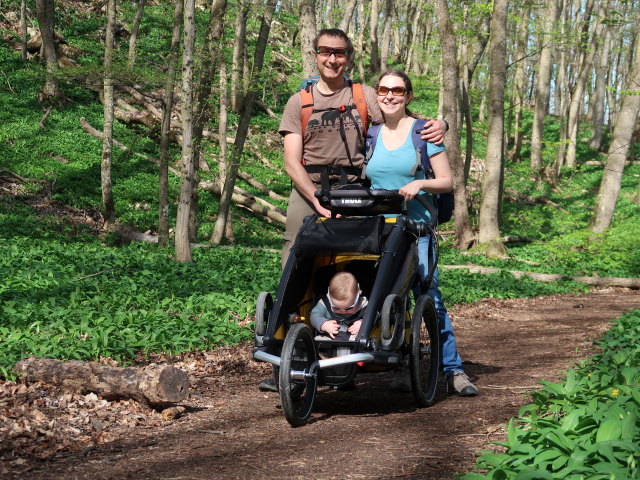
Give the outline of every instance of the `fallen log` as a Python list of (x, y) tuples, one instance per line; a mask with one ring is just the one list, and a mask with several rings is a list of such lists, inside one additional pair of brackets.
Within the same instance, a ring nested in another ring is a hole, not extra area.
[(182, 401), (187, 397), (189, 390), (187, 373), (172, 366), (150, 365), (140, 368), (109, 367), (95, 362), (67, 361), (34, 357), (29, 357), (16, 363), (13, 369), (20, 374), (20, 381), (27, 383), (40, 382), (61, 387), (66, 390), (78, 393), (92, 392), (107, 399), (129, 398), (149, 406), (159, 406), (172, 404)]
[(526, 276), (535, 280), (547, 283), (556, 281), (569, 280), (594, 286), (611, 287), (623, 287), (635, 289), (640, 289), (640, 278), (603, 277), (595, 276), (574, 276), (562, 274), (549, 274), (511, 270), (502, 270), (497, 268), (483, 267), (475, 265), (439, 265), (439, 269), (467, 269), (470, 273), (491, 274), (504, 272), (508, 272), (518, 279)]

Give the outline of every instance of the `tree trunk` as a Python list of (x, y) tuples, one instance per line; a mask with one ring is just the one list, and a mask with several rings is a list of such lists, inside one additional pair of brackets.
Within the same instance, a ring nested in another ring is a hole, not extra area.
[[(227, 107), (228, 100), (227, 95), (226, 64), (224, 56), (224, 51), (220, 48), (219, 53), (218, 62), (220, 70), (220, 85), (219, 108), (219, 148), (220, 152), (219, 157), (219, 170), (220, 174), (219, 185), (222, 193), (228, 170), (227, 151), (228, 151), (226, 138), (227, 134), (227, 124), (228, 120)], [(229, 211), (225, 222), (216, 222), (212, 233), (211, 240), (213, 241), (217, 238), (225, 238), (231, 242), (235, 239), (233, 232), (232, 221), (232, 216)], [(226, 229), (223, 232), (218, 230), (222, 228)]]
[(245, 92), (242, 76), (244, 68), (244, 59), (246, 44), (246, 35), (247, 19), (251, 2), (250, 0), (240, 0), (238, 7), (238, 13), (236, 18), (233, 51), (232, 57), (233, 61), (232, 66), (230, 93), (232, 108), (235, 113), (239, 113), (242, 109)]
[(585, 88), (588, 75), (592, 67), (596, 41), (602, 34), (602, 21), (604, 17), (606, 9), (606, 5), (601, 5), (598, 17), (595, 22), (594, 32), (590, 40), (582, 47), (589, 50), (584, 53), (580, 68), (571, 97), (571, 101), (569, 105), (569, 110), (567, 124), (566, 150), (564, 164), (570, 168), (574, 168), (576, 163), (576, 149), (577, 135), (581, 110), (581, 105), (584, 100), (583, 95)]
[(502, 186), (503, 165), (504, 90), (506, 70), (506, 24), (508, 0), (494, 0), (491, 24), (491, 42), (489, 62), (489, 110), (487, 148), (479, 223), (479, 243), (486, 248), (488, 256), (504, 256), (505, 249), (500, 237), (499, 223), (500, 213), (500, 198)]
[(602, 232), (610, 226), (619, 194), (624, 167), (629, 147), (640, 108), (640, 97), (637, 93), (638, 85), (640, 85), (640, 34), (635, 37), (635, 44), (632, 68), (627, 78), (626, 85), (626, 93), (622, 99), (622, 104), (614, 128), (612, 141), (608, 152), (607, 159), (598, 195), (595, 213), (590, 222), (590, 227), (593, 232), (598, 233)]
[(380, 11), (380, 0), (371, 0), (370, 7), (371, 8), (370, 15), (370, 44), (371, 50), (369, 71), (371, 75), (376, 76), (380, 74), (381, 68), (380, 62), (379, 47), (378, 24), (378, 19)]
[(512, 132), (512, 148), (509, 154), (510, 158), (515, 161), (520, 161), (520, 157), (523, 140), (523, 112), (525, 108), (526, 76), (526, 63), (525, 55), (527, 42), (529, 35), (529, 24), (530, 10), (526, 7), (522, 20), (518, 25), (517, 44), (515, 56), (515, 68), (513, 92), (511, 104), (514, 110), (513, 115), (514, 120)]
[[(266, 47), (277, 0), (267, 0), (262, 20), (255, 52), (251, 85), (239, 123), (231, 155), (229, 171), (225, 180), (224, 190), (220, 203), (216, 224), (221, 223), (226, 223), (230, 206), (230, 202), (238, 171), (245, 140), (248, 132), (251, 115), (259, 77), (262, 72)], [(221, 236), (211, 239), (216, 243), (221, 243)], [(220, 233), (226, 230), (223, 228), (216, 228)]]
[(393, 19), (393, 0), (385, 0), (385, 8), (383, 36), (382, 37), (380, 52), (380, 63), (381, 67), (385, 72), (389, 67), (389, 54), (391, 39), (391, 27)]
[(36, 14), (39, 25), (42, 42), (41, 52), (45, 62), (47, 72), (42, 94), (45, 99), (50, 100), (61, 97), (55, 73), (58, 68), (58, 62), (54, 38), (55, 12), (55, 0), (36, 0)]
[(357, 53), (356, 57), (357, 59), (357, 69), (359, 77), (359, 81), (363, 84), (366, 80), (366, 73), (365, 73), (363, 57), (364, 57), (364, 34), (366, 27), (366, 20), (364, 14), (365, 13), (364, 2), (360, 1), (358, 5), (358, 17), (361, 22), (360, 28), (358, 32), (355, 49)]
[(538, 39), (540, 53), (535, 94), (535, 103), (534, 116), (531, 140), (531, 151), (530, 166), (532, 174), (537, 178), (542, 166), (542, 156), (544, 125), (544, 120), (547, 114), (549, 101), (550, 88), (552, 45), (552, 41), (553, 27), (555, 23), (557, 11), (557, 0), (546, 0), (546, 7), (541, 13), (541, 29)]
[(20, 380), (27, 383), (40, 382), (61, 387), (65, 390), (80, 393), (93, 392), (107, 399), (131, 398), (145, 405), (165, 405), (180, 402), (188, 396), (189, 386), (187, 373), (172, 366), (151, 365), (140, 368), (129, 368), (109, 367), (99, 363), (75, 361), (63, 361), (45, 358), (29, 357), (16, 363), (14, 370), (20, 374)]
[(435, 4), (442, 52), (442, 72), (443, 80), (442, 84), (443, 98), (442, 104), (444, 118), (452, 119), (447, 137), (447, 154), (453, 173), (455, 200), (455, 214), (454, 218), (456, 230), (456, 241), (459, 249), (468, 248), (473, 238), (467, 204), (467, 196), (464, 178), (464, 169), (460, 152), (459, 128), (456, 120), (458, 106), (457, 95), (458, 75), (456, 39), (452, 23), (450, 19), (447, 0), (436, 0)]
[(315, 0), (300, 0), (299, 9), (299, 22), (302, 60), (303, 66), (303, 75), (305, 78), (317, 74), (317, 70), (313, 45), (313, 41), (316, 35), (317, 31), (315, 27), (316, 25)]
[(23, 60), (27, 60), (27, 48), (28, 36), (26, 18), (26, 11), (27, 9), (26, 0), (21, 0), (20, 18), (21, 40), (21, 57)]
[(110, 227), (115, 221), (115, 210), (112, 190), (111, 169), (113, 142), (114, 98), (112, 74), (112, 64), (115, 18), (116, 0), (109, 0), (107, 3), (107, 20), (105, 41), (104, 64), (104, 117), (103, 140), (101, 163), (101, 183), (103, 207), (104, 211), (105, 228)]
[(131, 30), (131, 34), (129, 40), (128, 60), (128, 64), (129, 68), (133, 68), (135, 64), (136, 60), (136, 47), (139, 28), (141, 21), (145, 5), (147, 0), (138, 0), (138, 3), (135, 15), (133, 24)]
[(592, 134), (589, 147), (595, 150), (600, 150), (604, 130), (606, 95), (606, 81), (607, 71), (610, 60), (610, 51), (612, 34), (610, 25), (606, 28), (604, 40), (598, 49), (596, 60), (596, 84), (594, 94), (594, 99), (592, 117)]
[(176, 4), (174, 12), (172, 36), (169, 55), (169, 61), (163, 99), (163, 113), (160, 144), (159, 179), (159, 210), (158, 233), (158, 245), (165, 248), (168, 244), (169, 226), (169, 196), (168, 187), (169, 139), (171, 128), (171, 121), (173, 105), (175, 75), (178, 61), (180, 37), (182, 28), (184, 0), (176, 0)]
[(194, 111), (193, 91), (194, 71), (195, 19), (195, 0), (185, 0), (184, 7), (184, 27), (182, 77), (182, 177), (179, 201), (176, 220), (175, 239), (176, 259), (181, 262), (191, 262), (192, 258), (191, 253), (189, 234), (189, 219), (191, 207), (191, 201), (194, 177), (193, 133), (194, 129), (193, 115)]
[(342, 20), (339, 27), (343, 31), (348, 34), (351, 22), (355, 8), (356, 8), (357, 0), (349, 0), (349, 2), (346, 6), (344, 12)]

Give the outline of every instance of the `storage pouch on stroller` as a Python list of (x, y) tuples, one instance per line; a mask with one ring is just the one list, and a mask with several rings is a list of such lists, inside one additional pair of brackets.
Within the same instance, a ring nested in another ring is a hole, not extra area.
[(296, 255), (301, 256), (314, 255), (319, 251), (328, 251), (358, 253), (381, 254), (382, 243), (381, 239), (384, 227), (384, 216), (374, 217), (343, 218), (335, 219), (314, 219), (308, 216), (297, 238)]

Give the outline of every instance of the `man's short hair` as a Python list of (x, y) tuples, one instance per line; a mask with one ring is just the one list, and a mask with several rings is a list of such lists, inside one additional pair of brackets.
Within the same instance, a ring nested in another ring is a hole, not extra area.
[(337, 37), (341, 38), (345, 41), (347, 45), (347, 49), (350, 56), (353, 54), (354, 50), (353, 45), (347, 34), (343, 30), (336, 28), (326, 28), (320, 30), (316, 36), (313, 41), (313, 47), (315, 52), (319, 45), (319, 40), (322, 36)]

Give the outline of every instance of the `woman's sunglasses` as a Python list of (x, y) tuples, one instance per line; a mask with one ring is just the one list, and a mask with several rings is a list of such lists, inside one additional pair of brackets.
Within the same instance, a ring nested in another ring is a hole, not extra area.
[(377, 89), (377, 95), (381, 96), (385, 96), (390, 92), (395, 96), (397, 97), (404, 96), (406, 92), (406, 88), (404, 87), (399, 87), (401, 86), (391, 88), (384, 86), (378, 86)]

